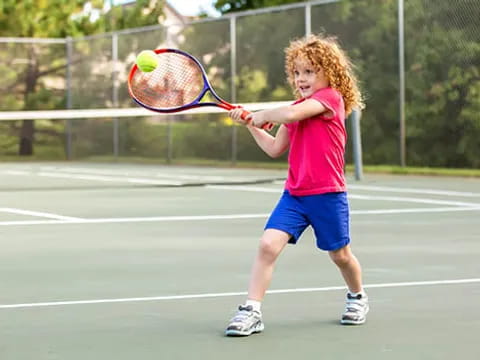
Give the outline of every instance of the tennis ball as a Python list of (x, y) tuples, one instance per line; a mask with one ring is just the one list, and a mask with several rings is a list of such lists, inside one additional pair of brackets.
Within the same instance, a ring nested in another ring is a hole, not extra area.
[(145, 50), (140, 52), (136, 58), (136, 63), (139, 69), (143, 72), (152, 72), (157, 66), (157, 56), (155, 52), (151, 50)]

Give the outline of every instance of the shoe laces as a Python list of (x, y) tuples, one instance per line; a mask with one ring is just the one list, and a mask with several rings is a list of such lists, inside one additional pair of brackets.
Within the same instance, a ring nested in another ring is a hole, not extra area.
[(349, 293), (347, 293), (346, 307), (345, 311), (348, 312), (357, 312), (363, 310), (363, 309), (365, 305), (365, 300), (363, 295), (361, 294), (354, 296)]
[(253, 315), (253, 307), (250, 305), (246, 306), (242, 305), (240, 305), (236, 314), (232, 320), (233, 321), (238, 322), (236, 321), (241, 322), (250, 317)]

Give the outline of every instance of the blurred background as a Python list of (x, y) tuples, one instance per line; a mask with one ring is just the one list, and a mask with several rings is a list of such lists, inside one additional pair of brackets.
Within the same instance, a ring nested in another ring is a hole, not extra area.
[[(292, 100), (293, 96), (285, 78), (283, 50), (291, 40), (309, 33), (325, 33), (337, 36), (355, 64), (367, 105), (361, 116), (361, 130), (364, 164), (440, 168), (480, 169), (480, 53), (480, 7), (477, 0), (331, 0), (300, 2), (275, 0), (225, 1), (83, 1), (61, 0), (26, 2), (2, 0), (0, 16), (0, 115), (0, 160), (71, 160), (136, 161), (205, 164), (285, 164), (285, 157), (273, 161), (260, 151), (245, 129), (233, 125), (226, 114), (210, 112), (169, 116), (158, 115), (129, 117), (105, 113), (94, 118), (77, 118), (67, 111), (62, 119), (40, 114), (34, 119), (9, 116), (14, 111), (109, 109), (128, 109), (136, 106), (129, 97), (126, 85), (127, 75), (138, 51), (162, 47), (176, 47), (192, 53), (201, 60), (217, 93), (228, 101), (238, 103), (265, 102)], [(347, 151), (347, 162), (352, 162), (351, 151)]]

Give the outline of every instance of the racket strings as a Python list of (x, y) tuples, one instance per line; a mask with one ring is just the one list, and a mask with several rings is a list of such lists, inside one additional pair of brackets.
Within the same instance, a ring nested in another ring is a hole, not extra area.
[(157, 55), (158, 64), (155, 70), (149, 73), (144, 73), (140, 71), (136, 71), (131, 82), (131, 90), (136, 99), (149, 107), (160, 108), (174, 108), (183, 106), (196, 100), (199, 96), (204, 86), (201, 68), (192, 60), (183, 54), (165, 52)]

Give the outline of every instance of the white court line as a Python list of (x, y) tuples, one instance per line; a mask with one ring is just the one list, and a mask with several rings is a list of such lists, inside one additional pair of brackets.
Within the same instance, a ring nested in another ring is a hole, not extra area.
[(178, 186), (183, 184), (182, 182), (174, 181), (170, 181), (157, 179), (139, 178), (127, 178), (107, 176), (97, 175), (88, 175), (72, 174), (64, 173), (44, 172), (40, 172), (35, 174), (44, 177), (63, 178), (85, 180), (95, 181), (114, 182), (121, 182), (141, 184), (173, 185)]
[[(364, 185), (348, 184), (347, 187), (348, 189), (361, 190), (365, 190), (383, 192), (411, 193), (425, 194), (432, 195), (456, 196), (463, 197), (480, 197), (480, 193), (472, 192), (464, 192), (443, 190), (433, 189), (405, 188), (397, 187), (375, 186)], [(273, 184), (279, 184), (284, 185), (285, 181), (274, 181)]]
[(59, 178), (81, 180), (96, 181), (109, 182), (130, 183), (139, 184), (162, 185), (166, 185), (179, 186), (183, 184), (183, 182), (150, 178), (123, 177), (119, 177), (102, 175), (74, 174), (58, 172), (49, 172), (47, 171), (35, 172), (17, 171), (9, 170), (4, 172), (5, 174), (10, 175), (35, 176), (47, 177), (54, 178)]
[[(154, 173), (154, 174), (143, 171), (117, 171), (81, 168), (45, 166), (40, 168), (40, 171), (32, 171), (7, 170), (2, 173), (9, 175), (42, 176), (64, 178), (100, 181), (117, 181), (134, 180), (126, 182), (136, 182), (148, 184), (167, 184), (178, 185), (183, 184), (178, 180), (189, 181), (199, 181), (204, 182), (208, 181), (225, 182), (233, 178), (227, 176), (203, 175), (173, 174)], [(233, 179), (237, 181), (246, 181), (252, 179), (244, 176), (242, 177), (234, 177)]]
[(170, 216), (148, 217), (115, 218), (80, 219), (74, 219), (66, 221), (44, 220), (8, 221), (0, 222), (0, 226), (31, 225), (48, 225), (71, 224), (88, 224), (111, 223), (125, 223), (140, 222), (187, 221), (223, 220), (238, 219), (265, 218), (270, 214), (233, 214), (231, 215), (216, 215), (194, 216)]
[(5, 174), (10, 175), (31, 175), (31, 173), (27, 171), (12, 170), (11, 170), (4, 171)]
[(60, 220), (74, 221), (77, 220), (83, 220), (82, 218), (65, 216), (49, 213), (32, 211), (13, 208), (0, 208), (0, 212), (4, 212), (17, 214), (24, 215), (49, 218)]
[[(463, 206), (471, 206), (476, 207), (480, 206), (480, 203), (474, 203), (451, 201), (441, 200), (425, 199), (406, 197), (375, 196), (359, 195), (349, 193), (347, 197), (354, 199), (370, 200), (379, 201), (390, 201), (405, 202), (422, 203), (442, 205)], [(263, 187), (253, 186), (240, 186), (218, 185), (207, 185), (206, 188), (213, 189), (228, 190), (245, 191), (256, 192), (277, 193), (281, 194), (281, 190)]]
[(417, 213), (428, 213), (447, 212), (470, 211), (480, 211), (480, 206), (474, 207), (468, 206), (470, 207), (450, 207), (428, 208), (420, 208), (390, 209), (368, 210), (363, 210), (351, 211), (350, 214), (355, 215), (359, 215), (376, 214), (381, 215), (394, 214)]
[[(107, 303), (135, 302), (156, 301), (181, 300), (209, 298), (240, 296), (248, 295), (246, 291), (240, 292), (212, 293), (199, 294), (179, 295), (148, 297), (123, 298), (109, 299), (100, 299), (69, 301), (56, 301), (48, 302), (28, 303), (10, 304), (0, 305), (0, 309), (28, 308), (37, 307), (96, 304)], [(468, 279), (444, 280), (388, 283), (364, 285), (364, 288), (387, 288), (398, 287), (421, 286), (446, 285), (468, 284), (480, 282), (480, 278), (472, 278)], [(309, 292), (320, 292), (342, 290), (346, 290), (346, 286), (333, 286), (329, 287), (305, 288), (282, 289), (267, 291), (267, 294), (302, 293)]]
[(223, 182), (231, 180), (238, 182), (243, 182), (250, 181), (253, 179), (246, 177), (233, 177), (235, 178), (220, 176), (180, 175), (152, 174), (143, 173), (143, 177), (138, 177), (139, 173), (126, 172), (96, 171), (82, 171), (66, 170), (62, 169), (58, 171), (47, 171), (47, 166), (44, 171), (36, 172), (9, 170), (3, 172), (8, 175), (35, 176), (80, 180), (126, 183), (157, 185), (164, 185), (179, 186), (184, 185), (184, 181), (189, 181), (206, 182), (210, 181)]
[[(79, 224), (124, 223), (157, 222), (190, 221), (227, 220), (245, 219), (266, 218), (271, 214), (266, 213), (264, 214), (243, 214), (221, 215), (189, 216), (171, 216), (149, 217), (112, 218), (82, 219), (74, 219), (65, 221), (59, 220), (35, 220), (13, 221), (6, 221), (0, 222), (0, 226), (19, 226), (42, 225), (60, 225)], [(361, 210), (351, 211), (350, 214), (355, 215), (369, 215), (373, 214), (382, 215), (396, 214), (415, 213), (453, 212), (464, 211), (480, 211), (480, 207), (472, 207), (451, 207), (429, 208), (395, 209)]]
[(89, 168), (61, 167), (48, 166), (42, 167), (39, 169), (52, 172), (59, 171), (62, 173), (83, 174), (98, 175), (132, 176), (143, 176), (141, 177), (150, 176), (162, 178), (168, 178), (188, 180), (194, 180), (225, 181), (230, 178), (223, 176), (201, 175), (171, 174), (157, 173), (153, 174), (143, 171), (121, 171), (101, 170)]
[(380, 196), (373, 196), (348, 194), (348, 197), (354, 199), (368, 200), (381, 201), (385, 201), (408, 202), (418, 203), (433, 204), (441, 205), (464, 206), (468, 206), (479, 207), (480, 203), (473, 203), (453, 201), (441, 200), (426, 199), (420, 198), (400, 197)]
[(384, 192), (412, 193), (424, 194), (435, 195), (454, 196), (467, 197), (480, 197), (480, 193), (468, 192), (449, 191), (441, 190), (429, 189), (407, 188), (386, 187), (380, 186), (356, 185), (348, 185), (348, 189), (366, 190)]
[(228, 190), (246, 191), (255, 192), (277, 193), (280, 195), (283, 190), (269, 188), (254, 186), (239, 186), (219, 185), (205, 185), (205, 188), (211, 189)]

